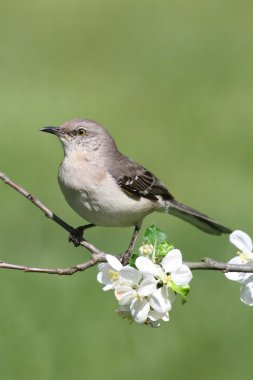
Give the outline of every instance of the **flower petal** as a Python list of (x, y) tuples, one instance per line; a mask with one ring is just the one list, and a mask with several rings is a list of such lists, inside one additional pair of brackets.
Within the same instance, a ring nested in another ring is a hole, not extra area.
[(120, 262), (115, 256), (107, 254), (106, 257), (106, 259), (110, 266), (117, 271), (120, 271), (123, 266)]
[(121, 305), (126, 305), (131, 303), (133, 298), (136, 294), (136, 290), (135, 292), (130, 286), (117, 286), (115, 289), (115, 297), (118, 301), (120, 306)]
[(141, 256), (137, 258), (135, 262), (136, 267), (138, 268), (140, 272), (145, 273), (151, 274), (155, 276), (156, 275), (159, 273), (159, 267), (154, 264), (149, 258), (142, 256)]
[(122, 268), (120, 272), (120, 281), (122, 281), (124, 283), (137, 285), (139, 282), (142, 276), (142, 274), (136, 269), (128, 265), (123, 267)]
[(241, 289), (241, 301), (246, 304), (250, 306), (253, 306), (253, 276), (251, 275), (246, 282), (242, 284)]
[(114, 288), (114, 284), (112, 283), (110, 283), (106, 285), (102, 288), (104, 290), (102, 291), (107, 291), (113, 289)]
[(132, 301), (133, 294), (132, 290), (131, 292), (125, 293), (121, 296), (120, 300), (118, 301), (119, 305), (130, 305)]
[(102, 284), (106, 284), (111, 283), (110, 277), (109, 275), (110, 265), (106, 263), (103, 263), (98, 266), (99, 272), (97, 275), (97, 281), (101, 283)]
[(108, 264), (103, 262), (104, 263), (99, 263), (98, 266), (98, 271), (102, 271), (104, 268), (104, 267), (108, 266)]
[(158, 313), (158, 312), (154, 310), (149, 313), (148, 318), (152, 321), (159, 321), (161, 319), (164, 321), (169, 321), (169, 316), (168, 312), (164, 313)]
[(130, 310), (133, 318), (137, 323), (141, 324), (145, 322), (148, 316), (150, 310), (150, 306), (149, 302), (145, 299), (141, 300), (141, 301), (136, 298), (132, 303), (130, 306)]
[(156, 290), (157, 286), (157, 282), (153, 276), (146, 276), (141, 283), (138, 290), (138, 295), (141, 297), (148, 296), (150, 295)]
[(230, 242), (235, 246), (242, 252), (251, 252), (253, 247), (252, 241), (250, 237), (244, 232), (239, 230), (235, 230), (237, 231), (232, 232), (229, 237)]
[(180, 285), (185, 286), (183, 285), (188, 285), (189, 283), (192, 279), (192, 273), (188, 266), (184, 264), (182, 264), (180, 268), (175, 272), (174, 271), (171, 275), (171, 277), (173, 281), (176, 285)]
[(161, 319), (164, 321), (169, 321), (169, 313), (168, 312), (164, 314)]
[[(250, 276), (248, 273), (240, 272), (227, 272), (229, 273), (225, 273), (226, 278), (227, 278), (230, 280), (235, 281), (240, 283), (244, 282), (246, 278)], [(242, 265), (242, 260), (241, 262), (240, 256), (237, 256), (228, 261), (229, 264), (238, 264)]]
[(166, 273), (171, 273), (178, 270), (181, 267), (182, 263), (182, 256), (180, 250), (176, 249), (172, 249), (172, 250), (167, 253), (167, 254), (163, 259), (161, 263), (161, 264), (164, 269)]
[(152, 308), (156, 311), (160, 313), (164, 313), (172, 309), (172, 303), (175, 297), (174, 293), (164, 285), (164, 286), (158, 289), (151, 295), (150, 300), (150, 304)]

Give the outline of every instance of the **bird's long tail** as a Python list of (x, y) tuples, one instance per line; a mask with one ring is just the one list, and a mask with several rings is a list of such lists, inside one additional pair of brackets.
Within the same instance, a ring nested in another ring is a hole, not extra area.
[(174, 199), (169, 202), (170, 203), (168, 211), (169, 214), (176, 216), (192, 224), (198, 228), (208, 233), (217, 235), (221, 235), (222, 233), (227, 234), (232, 232), (230, 229), (222, 225), (216, 221), (201, 213), (196, 210), (177, 201)]

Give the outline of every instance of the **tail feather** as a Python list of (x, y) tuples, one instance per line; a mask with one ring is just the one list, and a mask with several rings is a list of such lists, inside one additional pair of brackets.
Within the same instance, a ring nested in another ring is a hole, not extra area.
[(192, 224), (198, 228), (208, 233), (218, 235), (232, 233), (231, 229), (227, 228), (216, 221), (201, 213), (196, 210), (177, 201), (174, 199), (170, 201), (170, 206), (168, 212), (173, 215), (178, 217)]

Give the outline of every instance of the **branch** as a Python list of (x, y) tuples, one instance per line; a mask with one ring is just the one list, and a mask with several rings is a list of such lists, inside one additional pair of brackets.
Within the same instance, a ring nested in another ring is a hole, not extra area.
[(221, 262), (219, 262), (213, 259), (204, 257), (201, 262), (183, 262), (192, 270), (212, 270), (221, 271), (225, 273), (230, 272), (236, 272), (253, 273), (253, 265), (245, 264), (233, 264)]
[[(87, 262), (66, 268), (40, 268), (23, 266), (0, 261), (0, 269), (8, 269), (17, 270), (25, 272), (42, 273), (61, 275), (71, 275), (85, 270), (96, 265), (99, 262), (105, 262), (106, 260), (105, 256), (106, 254), (84, 239), (79, 242), (82, 246), (92, 253), (91, 258)], [(39, 199), (35, 197), (22, 187), (8, 178), (4, 173), (0, 172), (0, 179), (6, 184), (22, 195), (32, 203), (45, 214), (45, 216), (52, 220), (68, 232), (72, 233), (76, 230), (60, 218), (45, 206)], [(192, 270), (215, 270), (225, 272), (240, 272), (253, 273), (253, 265), (242, 265), (223, 263), (225, 262), (219, 262), (209, 258), (203, 258), (201, 262), (183, 262)], [(124, 253), (116, 257), (119, 259), (123, 258)]]
[(9, 269), (21, 271), (25, 272), (42, 273), (52, 274), (63, 275), (72, 275), (78, 272), (84, 271), (85, 270), (94, 266), (99, 262), (107, 261), (106, 260), (103, 254), (93, 254), (91, 259), (89, 261), (66, 268), (42, 268), (30, 267), (12, 264), (2, 261), (0, 261), (0, 269)]
[[(0, 269), (9, 269), (21, 271), (25, 272), (42, 273), (61, 275), (72, 275), (78, 272), (81, 272), (96, 265), (97, 263), (106, 261), (104, 254), (93, 254), (91, 259), (89, 261), (66, 268), (42, 268), (30, 267), (13, 264), (8, 263), (0, 260)], [(225, 272), (236, 272), (253, 273), (253, 265), (238, 265), (219, 262), (209, 258), (204, 258), (202, 262), (182, 262), (185, 264), (192, 270), (213, 270)]]

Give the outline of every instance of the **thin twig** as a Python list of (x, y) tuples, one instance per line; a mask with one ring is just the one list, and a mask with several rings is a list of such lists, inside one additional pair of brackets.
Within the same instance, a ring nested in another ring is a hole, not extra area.
[(253, 273), (253, 265), (245, 264), (233, 264), (221, 262), (219, 262), (210, 258), (203, 258), (201, 262), (183, 262), (192, 270), (212, 270), (221, 271), (225, 273), (230, 272), (236, 272)]
[(96, 265), (98, 262), (102, 262), (106, 260), (104, 255), (102, 254), (93, 254), (91, 259), (89, 261), (66, 268), (43, 268), (29, 267), (20, 265), (12, 264), (2, 261), (0, 261), (0, 269), (9, 269), (21, 271), (25, 272), (42, 273), (52, 274), (63, 275), (72, 275), (78, 272), (84, 271), (85, 270)]
[[(96, 265), (97, 263), (107, 261), (104, 254), (99, 255), (93, 254), (91, 259), (89, 261), (66, 268), (42, 268), (30, 267), (8, 263), (0, 260), (0, 269), (8, 269), (17, 270), (25, 272), (42, 273), (61, 275), (71, 275), (85, 270)], [(214, 270), (224, 272), (236, 272), (253, 273), (253, 265), (239, 265), (231, 264), (220, 262), (210, 259), (204, 258), (202, 262), (183, 262), (192, 270)]]

